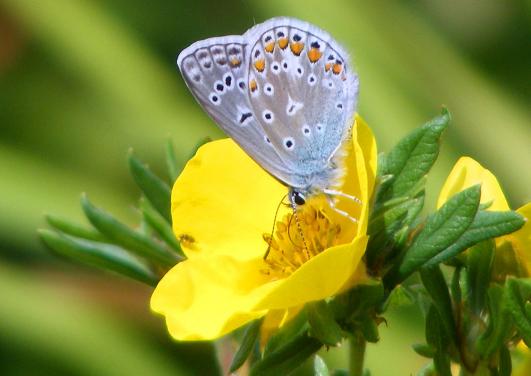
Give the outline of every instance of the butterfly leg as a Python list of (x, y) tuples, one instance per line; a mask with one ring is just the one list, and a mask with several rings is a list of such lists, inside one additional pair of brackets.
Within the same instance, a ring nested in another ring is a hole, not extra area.
[(346, 198), (361, 205), (363, 204), (361, 200), (356, 197), (345, 193), (340, 191), (329, 189), (324, 189), (323, 192), (328, 195), (333, 196), (338, 196)]
[(355, 218), (351, 216), (345, 211), (338, 208), (337, 208), (333, 198), (329, 196), (327, 196), (328, 202), (330, 206), (330, 208), (339, 214), (345, 217), (354, 223), (358, 223), (358, 220)]

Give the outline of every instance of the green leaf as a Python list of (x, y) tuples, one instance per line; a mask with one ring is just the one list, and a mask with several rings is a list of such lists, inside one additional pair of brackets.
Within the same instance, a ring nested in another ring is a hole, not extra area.
[(85, 239), (99, 241), (106, 241), (105, 237), (97, 231), (91, 228), (87, 228), (71, 221), (65, 218), (49, 214), (45, 216), (46, 221), (53, 227), (58, 230), (66, 234)]
[(94, 227), (107, 237), (110, 241), (133, 251), (138, 255), (152, 262), (158, 263), (167, 267), (171, 267), (182, 259), (178, 256), (170, 253), (167, 249), (150, 237), (125, 225), (117, 220), (109, 214), (91, 204), (86, 195), (83, 195), (81, 201), (85, 214)]
[(423, 268), (420, 271), (421, 279), (423, 284), (431, 298), (433, 305), (439, 314), (439, 318), (446, 332), (446, 336), (455, 340), (456, 327), (451, 300), (447, 285), (439, 266), (433, 266), (435, 267)]
[(426, 266), (434, 265), (446, 261), (472, 246), (480, 242), (488, 239), (498, 237), (516, 231), (524, 225), (525, 221), (521, 215), (512, 211), (501, 212), (487, 211), (479, 211), (476, 215), (473, 222), (461, 237), (454, 243), (427, 262)]
[(399, 142), (389, 153), (380, 167), (381, 171), (381, 175), (393, 175), (392, 180), (382, 184), (377, 194), (376, 202), (383, 202), (395, 197), (403, 196), (408, 191), (422, 178), (428, 173), (437, 158), (439, 151), (439, 140), (450, 120), (450, 113), (444, 108), (442, 114), (421, 127), (415, 130)]
[(171, 224), (171, 216), (170, 212), (171, 206), (170, 199), (171, 194), (169, 185), (158, 177), (144, 164), (138, 159), (134, 155), (131, 150), (128, 157), (128, 160), (131, 173), (137, 185), (139, 186), (143, 193), (156, 210)]
[(442, 251), (450, 246), (463, 234), (473, 221), (479, 204), (480, 194), (480, 185), (475, 185), (453, 196), (436, 212), (429, 216), (423, 229), (414, 240), (411, 246), (406, 252), (401, 263), (385, 276), (386, 286), (393, 286), (402, 281), (414, 272), (434, 258)]
[(295, 337), (307, 331), (309, 327), (308, 320), (308, 316), (305, 308), (296, 317), (291, 320), (275, 333), (271, 337), (265, 346), (264, 351), (264, 357), (274, 352), (278, 349), (283, 346)]
[(337, 346), (341, 341), (343, 337), (341, 328), (335, 320), (332, 312), (325, 301), (318, 301), (316, 302), (308, 303), (306, 309), (308, 317), (308, 321), (310, 326), (309, 332), (310, 336), (318, 339), (323, 343), (329, 346)]
[(469, 295), (468, 299), (470, 306), (475, 313), (479, 314), (484, 307), (488, 289), (491, 278), (491, 274), (495, 253), (495, 245), (494, 240), (490, 239), (477, 244), (469, 250), (467, 258), (467, 274), (469, 290)]
[(245, 331), (239, 348), (234, 356), (230, 366), (230, 372), (232, 373), (239, 369), (244, 363), (252, 352), (256, 345), (257, 340), (259, 335), (261, 325), (263, 320), (259, 319), (260, 320), (255, 320), (248, 325)]
[(149, 225), (177, 254), (183, 258), (186, 258), (179, 243), (175, 236), (171, 227), (168, 223), (152, 206), (147, 200), (141, 199), (140, 204), (141, 209), (145, 220)]
[(511, 355), (508, 348), (506, 346), (502, 346), (500, 350), (499, 361), (499, 376), (510, 376), (512, 373), (512, 364)]
[(380, 309), (377, 311), (382, 312), (395, 308), (406, 306), (413, 304), (415, 300), (413, 295), (402, 285), (397, 285), (391, 292)]
[(368, 315), (363, 315), (360, 319), (359, 325), (364, 338), (367, 342), (374, 343), (378, 342), (380, 338), (379, 335), (378, 326), (375, 320), (372, 316)]
[(317, 376), (329, 376), (330, 374), (327, 366), (323, 359), (320, 356), (316, 355), (314, 357), (314, 375)]
[(181, 168), (178, 162), (175, 154), (175, 150), (173, 142), (171, 139), (168, 139), (166, 145), (166, 163), (170, 180), (171, 183), (175, 182), (181, 171)]
[(507, 308), (511, 315), (519, 331), (519, 334), (527, 346), (531, 348), (531, 318), (526, 315), (526, 311), (525, 304), (530, 298), (529, 294), (522, 296), (521, 285), (523, 290), (527, 289), (531, 290), (531, 279), (526, 280), (520, 279), (509, 278), (506, 283), (507, 285), (506, 290), (507, 304)]
[(412, 347), (415, 352), (420, 355), (427, 358), (433, 358), (436, 352), (435, 348), (429, 345), (425, 344), (413, 344)]
[(447, 331), (444, 327), (438, 311), (435, 306), (431, 304), (428, 310), (425, 322), (425, 332), (426, 340), (427, 344), (435, 348), (437, 352), (442, 351), (447, 351), (447, 347), (451, 342), (451, 337), (447, 336)]
[(305, 331), (292, 338), (289, 342), (285, 343), (274, 351), (266, 355), (251, 368), (250, 375), (270, 376), (282, 375), (286, 375), (298, 367), (306, 360), (315, 353), (322, 347), (322, 343), (318, 340), (310, 336)]
[(157, 275), (145, 264), (122, 248), (115, 245), (107, 244), (79, 238), (49, 230), (38, 230), (41, 240), (52, 250), (66, 257), (94, 266), (107, 270), (110, 270), (134, 279), (152, 286), (156, 285), (159, 279)]
[(488, 317), (489, 321), (486, 329), (478, 338), (476, 347), (478, 352), (483, 358), (487, 358), (504, 345), (506, 338), (511, 335), (512, 320), (509, 313), (505, 307), (506, 305), (506, 292), (505, 288), (497, 284), (492, 284), (487, 291), (487, 304), (489, 315)]

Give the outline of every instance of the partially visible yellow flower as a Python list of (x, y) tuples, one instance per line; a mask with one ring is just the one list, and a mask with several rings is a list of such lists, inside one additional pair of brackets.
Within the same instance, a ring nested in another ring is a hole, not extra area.
[[(179, 238), (188, 258), (171, 269), (162, 279), (152, 295), (151, 306), (153, 310), (164, 315), (170, 335), (179, 340), (208, 340), (222, 336), (254, 319), (266, 316), (264, 327), (269, 331), (280, 326), (296, 314), (305, 303), (333, 296), (349, 288), (366, 276), (361, 261), (367, 242), (368, 206), (374, 186), (376, 167), (376, 145), (371, 131), (360, 118), (356, 117), (352, 140), (347, 146), (345, 164), (347, 173), (341, 191), (361, 199), (363, 206), (347, 200), (339, 200), (338, 207), (347, 211), (359, 221), (355, 224), (333, 211), (320, 199), (310, 200), (298, 210), (296, 219), (289, 208), (282, 208), (273, 238), (270, 234), (276, 208), (288, 189), (269, 175), (253, 161), (229, 138), (205, 144), (189, 162), (175, 184), (172, 193), (172, 213), (174, 234)], [(263, 258), (269, 242), (271, 249), (267, 259)]]
[[(495, 176), (487, 169), (470, 157), (461, 157), (457, 162), (450, 173), (440, 193), (437, 204), (438, 207), (442, 206), (451, 196), (475, 184), (481, 184), (481, 203), (491, 203), (490, 207), (486, 210), (503, 211), (511, 210), (500, 186)], [(496, 239), (497, 246), (501, 246), (504, 242), (509, 242), (516, 253), (521, 263), (528, 275), (531, 275), (531, 224), (528, 219), (531, 219), (531, 203), (527, 203), (516, 211), (526, 219), (525, 225), (517, 231)]]

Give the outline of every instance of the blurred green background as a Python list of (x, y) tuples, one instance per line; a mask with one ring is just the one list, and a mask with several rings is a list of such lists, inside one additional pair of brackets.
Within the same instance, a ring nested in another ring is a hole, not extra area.
[[(203, 0), (199, 1), (161, 0), (0, 0), (0, 374), (5, 375), (33, 374), (44, 375), (186, 375), (215, 373), (211, 344), (175, 344), (167, 337), (162, 320), (149, 313), (149, 287), (64, 261), (48, 253), (38, 241), (35, 229), (44, 225), (42, 215), (47, 212), (82, 220), (78, 197), (86, 191), (91, 200), (132, 224), (136, 217), (134, 206), (139, 194), (127, 172), (126, 153), (130, 146), (158, 172), (163, 171), (164, 143), (171, 136), (183, 163), (196, 142), (206, 136), (217, 138), (223, 135), (193, 100), (175, 67), (176, 54), (190, 43), (206, 37), (242, 33), (252, 25), (273, 16), (287, 15), (305, 19), (327, 30), (350, 50), (361, 80), (360, 111), (376, 133), (380, 150), (388, 150), (402, 135), (437, 114), (443, 104), (449, 108), (455, 120), (445, 136), (441, 156), (429, 180), (428, 208), (433, 208), (437, 192), (456, 159), (462, 154), (473, 156), (497, 175), (514, 209), (530, 200), (531, 132), (531, 0), (492, 0), (472, 1), (446, 0), (406, 1), (301, 1)], [(408, 346), (423, 339), (416, 310), (404, 309), (392, 314), (382, 332), (382, 342), (368, 348), (368, 365), (377, 376), (391, 367), (397, 375), (416, 373), (424, 362)], [(326, 355), (331, 362), (343, 358), (341, 350)]]

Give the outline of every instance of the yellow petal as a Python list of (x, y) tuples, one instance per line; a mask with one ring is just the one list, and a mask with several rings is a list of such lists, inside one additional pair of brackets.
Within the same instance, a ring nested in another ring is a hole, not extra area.
[(308, 302), (320, 300), (337, 294), (352, 286), (355, 282), (350, 278), (354, 275), (366, 248), (367, 237), (363, 236), (356, 239), (351, 243), (330, 248), (314, 257), (304, 264), (291, 275), (278, 283), (275, 289), (270, 290), (256, 307), (256, 309), (279, 309), (302, 305)]
[(487, 169), (470, 157), (461, 157), (455, 165), (449, 175), (440, 193), (437, 204), (437, 208), (441, 206), (453, 195), (475, 184), (482, 184), (481, 193), (481, 203), (493, 202), (488, 210), (499, 211), (505, 211), (510, 210), (504, 194), (495, 176)]
[(373, 192), (377, 168), (377, 147), (375, 138), (371, 130), (363, 119), (357, 114), (356, 115), (357, 140), (363, 154), (364, 160), (366, 165), (365, 168), (367, 175), (368, 188), (369, 193)]
[(173, 230), (177, 237), (183, 236), (191, 241), (182, 242), (188, 258), (199, 252), (211, 254), (230, 254), (233, 258), (250, 259), (262, 256), (266, 249), (262, 234), (271, 230), (275, 211), (280, 201), (287, 192), (286, 188), (262, 169), (240, 148), (231, 139), (223, 139), (203, 145), (188, 163), (174, 185), (172, 193), (172, 208)]
[(166, 274), (156, 287), (151, 299), (151, 306), (152, 310), (165, 316), (168, 329), (171, 335), (178, 340), (207, 340), (217, 338), (241, 326), (250, 321), (266, 314), (266, 310), (257, 311), (254, 308), (265, 295), (275, 288), (276, 283), (267, 283), (266, 276), (259, 271), (263, 266), (262, 260), (240, 261), (225, 255), (211, 255), (204, 257), (199, 255), (175, 266)]
[(524, 226), (517, 231), (506, 236), (504, 238), (512, 243), (513, 248), (516, 252), (522, 264), (526, 269), (528, 276), (531, 276), (531, 203), (528, 203), (517, 210), (517, 212), (523, 216), (526, 220)]

